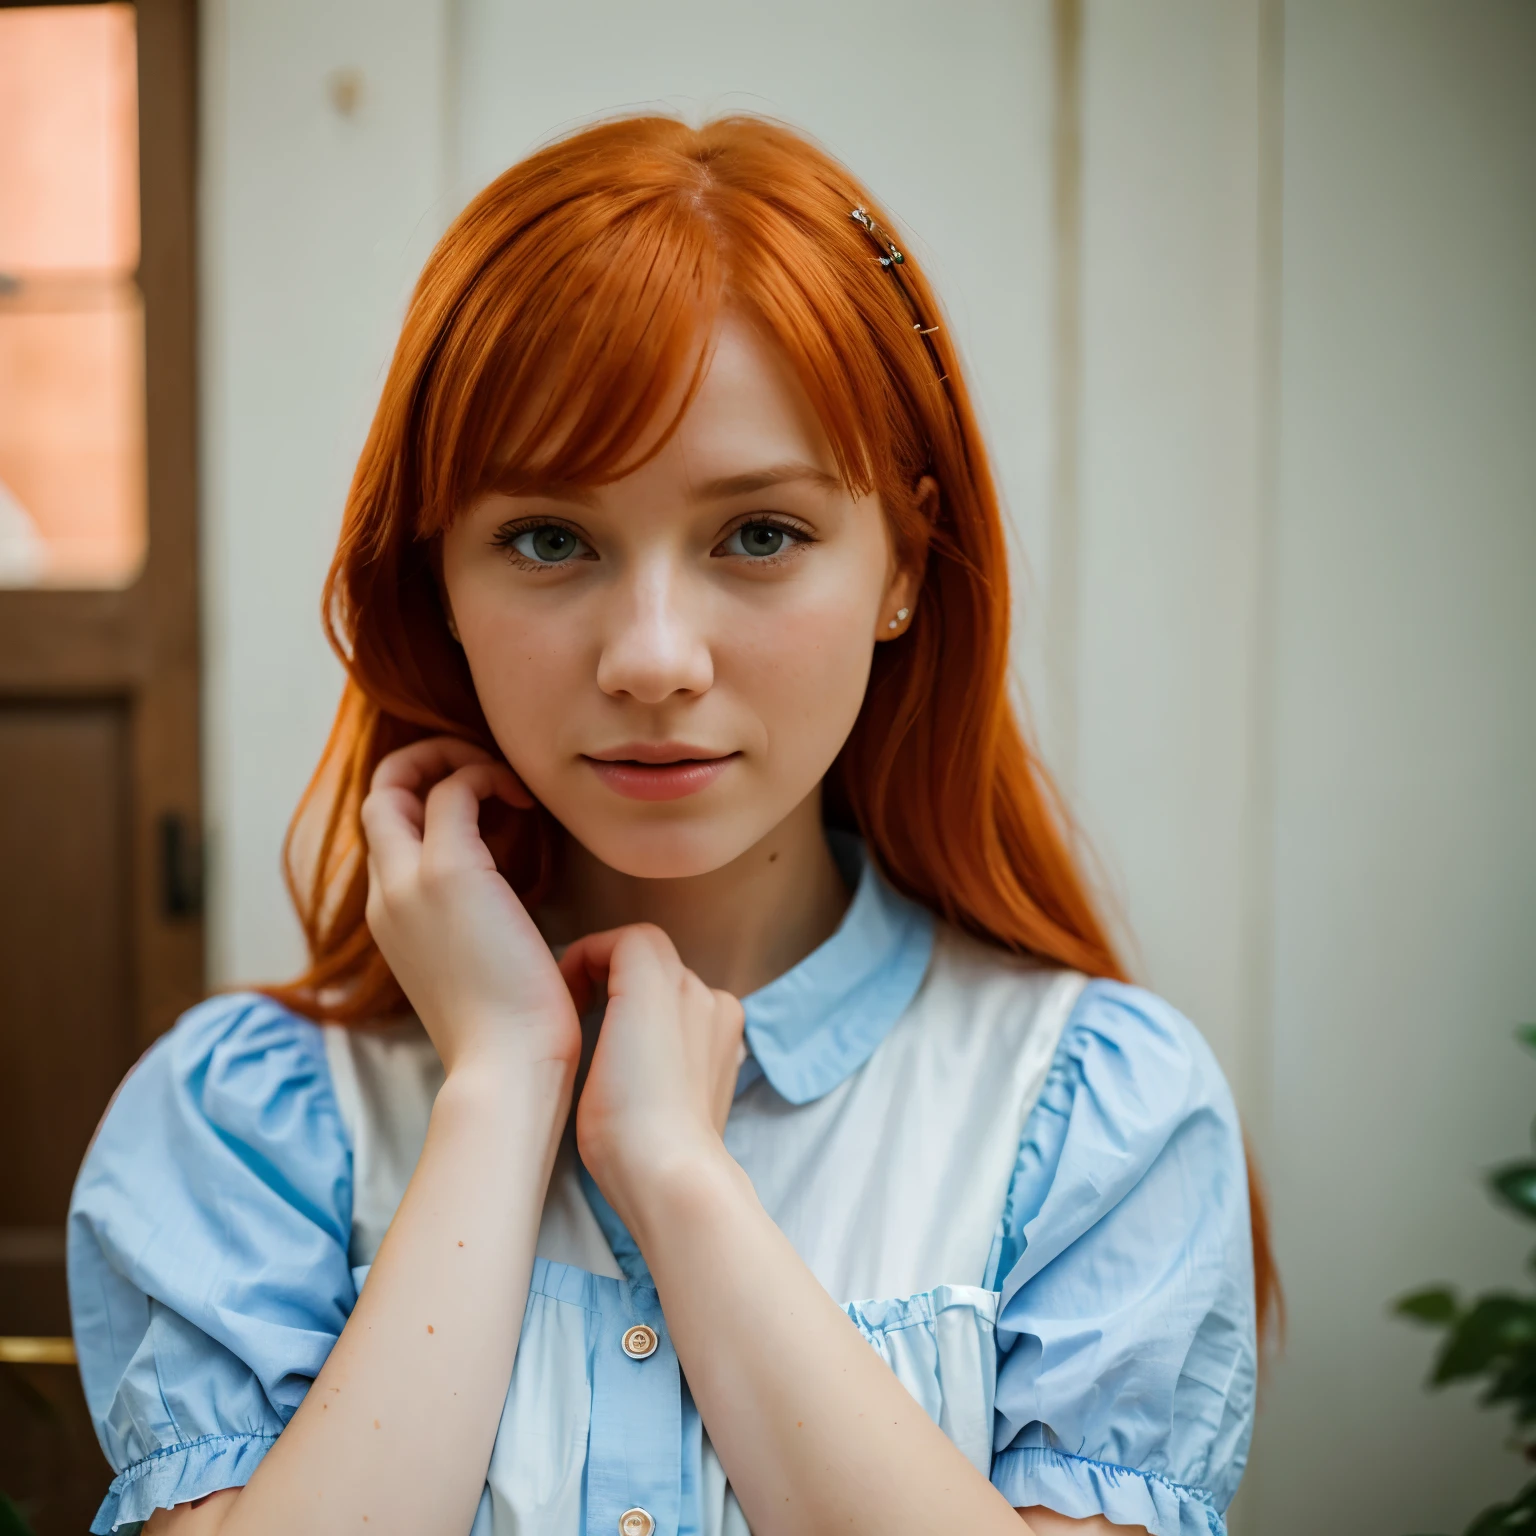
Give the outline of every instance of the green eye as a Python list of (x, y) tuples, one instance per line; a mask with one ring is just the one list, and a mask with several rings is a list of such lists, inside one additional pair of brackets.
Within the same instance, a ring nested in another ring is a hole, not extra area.
[(568, 560), (585, 548), (583, 542), (567, 528), (557, 525), (545, 525), (521, 531), (511, 539), (510, 544), (515, 551), (532, 562), (544, 564), (560, 563)]
[(751, 523), (738, 528), (725, 540), (724, 547), (727, 553), (758, 558), (770, 557), (779, 554), (789, 540), (798, 538), (788, 529), (769, 523)]

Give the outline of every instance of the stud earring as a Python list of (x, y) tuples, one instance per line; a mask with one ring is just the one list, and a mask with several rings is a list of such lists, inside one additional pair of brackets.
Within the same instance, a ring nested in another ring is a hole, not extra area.
[(896, 617), (888, 623), (888, 629), (895, 630), (898, 628), (900, 623), (905, 621), (909, 615), (910, 610), (906, 608), (902, 608), (897, 611)]

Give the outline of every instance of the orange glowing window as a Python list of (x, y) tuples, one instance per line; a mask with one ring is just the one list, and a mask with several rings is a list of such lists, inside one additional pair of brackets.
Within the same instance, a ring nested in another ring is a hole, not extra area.
[(143, 564), (146, 543), (143, 304), (135, 278), (140, 254), (135, 16), (129, 4), (0, 8), (0, 586), (111, 587), (129, 584)]

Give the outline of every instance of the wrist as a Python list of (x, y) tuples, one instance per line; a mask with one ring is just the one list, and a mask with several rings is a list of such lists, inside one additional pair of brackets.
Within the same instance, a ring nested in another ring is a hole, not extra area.
[(575, 1079), (575, 1067), (562, 1059), (502, 1052), (463, 1056), (447, 1068), (432, 1114), (471, 1124), (482, 1124), (512, 1133), (531, 1132), (537, 1139), (548, 1133), (557, 1141), (565, 1126), (569, 1113)]
[(581, 1031), (573, 1016), (469, 1012), (457, 1016), (451, 1029), (427, 1027), (440, 1056), (446, 1076), (495, 1080), (507, 1085), (522, 1079), (545, 1079), (553, 1070), (574, 1079), (581, 1052)]
[(673, 1241), (687, 1233), (714, 1229), (746, 1201), (756, 1201), (755, 1192), (746, 1174), (718, 1139), (662, 1158), (656, 1158), (611, 1180), (615, 1187), (603, 1191), (643, 1252), (649, 1254), (653, 1245)]

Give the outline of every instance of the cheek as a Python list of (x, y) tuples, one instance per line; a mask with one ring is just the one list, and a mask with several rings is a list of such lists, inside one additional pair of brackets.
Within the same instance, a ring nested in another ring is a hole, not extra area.
[(826, 758), (828, 764), (850, 731), (861, 705), (871, 665), (875, 599), (845, 588), (819, 593), (778, 612), (738, 626), (716, 658), (718, 683), (729, 680), (732, 690), (748, 701), (768, 730), (772, 758)]
[(536, 616), (507, 603), (477, 607), (471, 603), (464, 612), (456, 612), (462, 642), (478, 698), (492, 733), (514, 769), (524, 774), (553, 751), (562, 718), (568, 713), (575, 689), (592, 672), (578, 637), (557, 611)]

